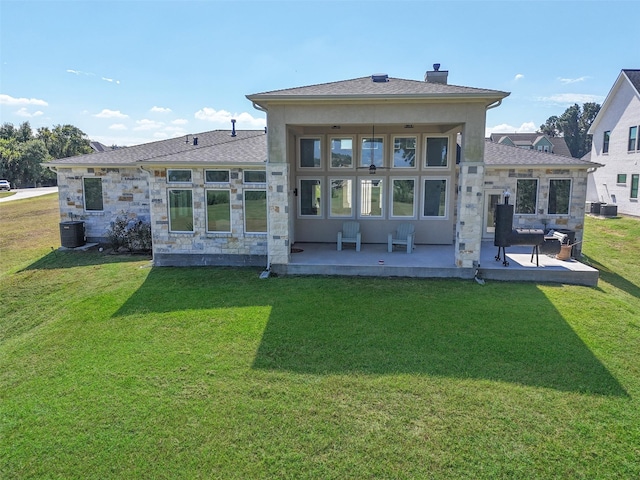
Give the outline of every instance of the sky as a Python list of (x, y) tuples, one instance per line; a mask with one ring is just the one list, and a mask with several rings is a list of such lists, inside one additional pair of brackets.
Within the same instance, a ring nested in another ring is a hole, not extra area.
[(263, 129), (266, 115), (255, 109), (245, 95), (386, 73), (391, 77), (422, 81), (435, 62), (448, 72), (449, 84), (512, 92), (499, 107), (487, 112), (487, 132), (535, 132), (550, 116), (562, 114), (570, 105), (592, 102), (602, 103), (622, 69), (640, 68), (639, 1), (461, 1), (380, 0), (270, 1), (85, 0), (67, 1), (0, 0), (0, 123), (20, 124), (28, 120), (33, 129), (69, 124), (79, 127), (90, 139), (108, 145), (127, 146), (216, 129), (230, 129), (234, 117), (237, 129)]

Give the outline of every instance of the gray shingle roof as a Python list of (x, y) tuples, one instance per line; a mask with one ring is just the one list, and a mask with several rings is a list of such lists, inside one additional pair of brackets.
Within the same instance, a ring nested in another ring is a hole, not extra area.
[(278, 90), (248, 95), (248, 99), (253, 101), (264, 100), (315, 99), (361, 98), (365, 99), (374, 98), (382, 98), (392, 96), (397, 97), (426, 98), (433, 97), (437, 98), (444, 97), (493, 98), (504, 98), (510, 93), (500, 91), (412, 80), (389, 77), (388, 82), (374, 82), (369, 76), (349, 80)]
[(553, 145), (553, 155), (571, 156), (570, 151), (563, 137), (551, 137), (547, 135), (542, 135), (539, 133), (494, 133), (490, 135), (490, 139), (495, 143), (502, 141), (504, 137), (509, 137), (516, 145), (532, 145), (542, 136), (548, 139)]
[[(158, 164), (216, 163), (221, 164), (244, 163), (258, 163), (266, 161), (267, 153), (266, 135), (264, 130), (236, 130), (237, 135), (232, 138), (230, 130), (216, 130), (181, 137), (96, 153), (60, 159), (50, 162), (52, 166), (69, 167), (78, 165), (99, 166), (132, 166), (139, 163)], [(198, 145), (193, 145), (193, 137), (198, 137)]]
[(496, 143), (490, 140), (486, 140), (485, 145), (485, 164), (488, 166), (501, 167), (539, 167), (566, 168), (579, 167), (590, 168), (599, 166), (599, 164), (568, 156), (553, 154)]
[(640, 93), (640, 70), (634, 69), (623, 69), (623, 71), (633, 85), (635, 87), (636, 91)]

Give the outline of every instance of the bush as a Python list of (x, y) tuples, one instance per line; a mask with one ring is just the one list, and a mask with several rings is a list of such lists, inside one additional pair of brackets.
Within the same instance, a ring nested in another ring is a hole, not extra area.
[(141, 220), (123, 212), (123, 213), (117, 216), (106, 233), (108, 239), (111, 247), (117, 252), (122, 248), (126, 249), (130, 252), (147, 252), (151, 250), (152, 244), (151, 227), (150, 223)]

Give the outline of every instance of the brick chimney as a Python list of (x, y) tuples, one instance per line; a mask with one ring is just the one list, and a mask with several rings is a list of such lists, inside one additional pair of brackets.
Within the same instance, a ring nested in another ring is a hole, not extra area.
[(433, 71), (427, 71), (424, 78), (425, 82), (432, 83), (447, 84), (448, 75), (448, 71), (440, 71), (440, 65), (440, 63), (433, 64)]

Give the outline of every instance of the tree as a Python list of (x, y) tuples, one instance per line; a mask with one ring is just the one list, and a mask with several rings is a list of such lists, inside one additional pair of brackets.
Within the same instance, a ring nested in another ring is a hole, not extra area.
[(583, 105), (582, 109), (577, 103), (568, 108), (560, 117), (554, 116), (549, 117), (545, 123), (539, 127), (539, 132), (553, 137), (563, 136), (573, 157), (580, 158), (591, 150), (591, 138), (587, 133), (601, 107), (598, 103), (588, 102)]
[(50, 156), (54, 159), (64, 158), (92, 152), (90, 142), (85, 133), (76, 127), (71, 125), (57, 125), (51, 130), (47, 127), (38, 128), (37, 137), (43, 141), (48, 151)]

